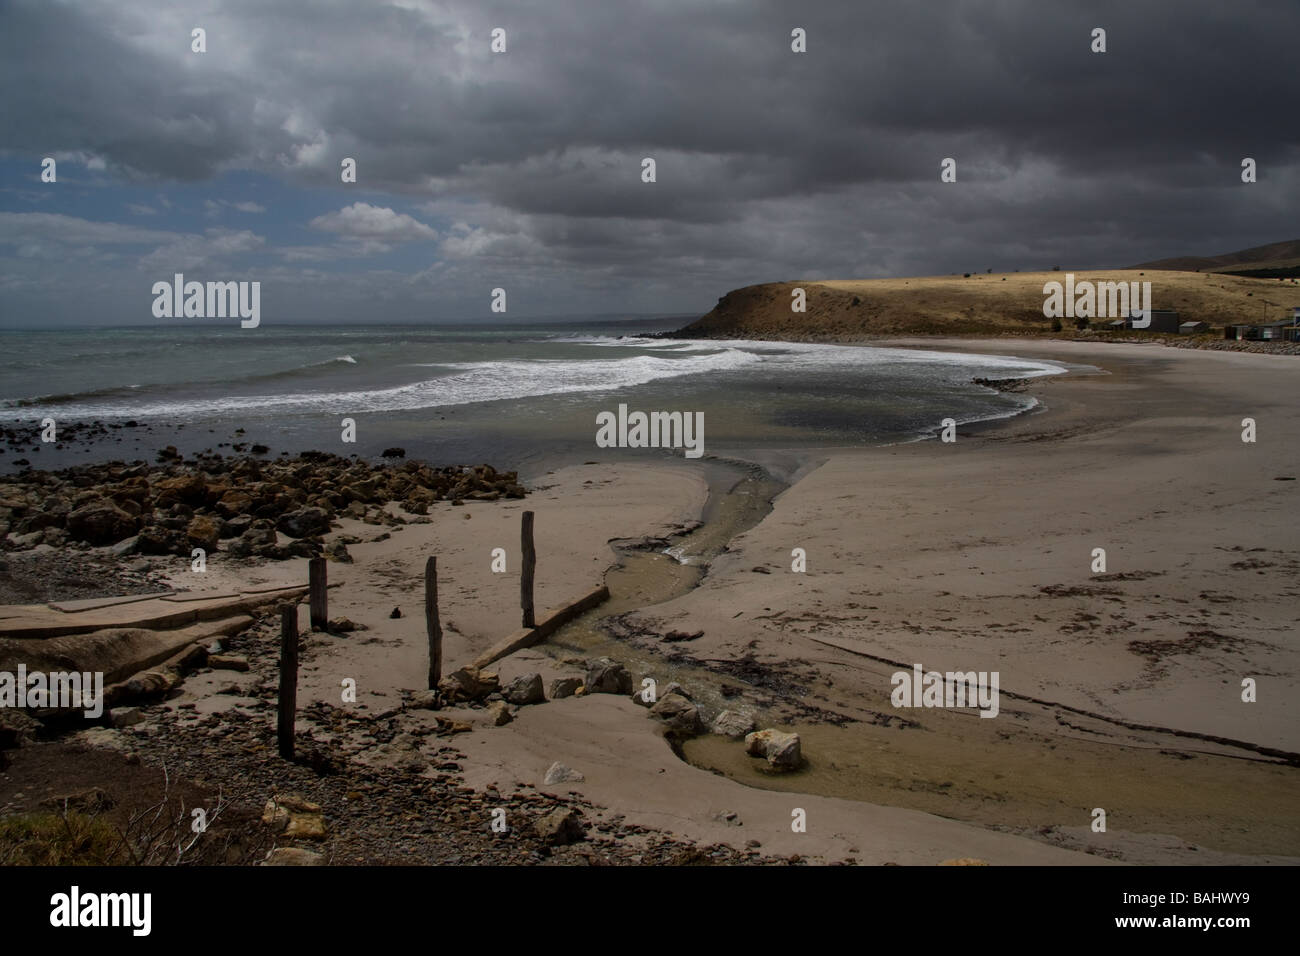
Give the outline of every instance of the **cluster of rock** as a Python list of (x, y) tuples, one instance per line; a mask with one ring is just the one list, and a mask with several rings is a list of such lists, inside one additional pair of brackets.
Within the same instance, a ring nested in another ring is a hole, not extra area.
[[(782, 772), (800, 769), (803, 764), (800, 735), (772, 729), (758, 730), (752, 714), (727, 708), (707, 724), (689, 692), (677, 682), (669, 683), (660, 694), (651, 695), (647, 690), (633, 688), (632, 676), (624, 665), (607, 657), (587, 661), (585, 678), (569, 677), (553, 678), (548, 695), (544, 690), (542, 676), (537, 673), (522, 675), (503, 686), (497, 674), (470, 666), (459, 669), (441, 680), (437, 692), (426, 692), (419, 706), (438, 707), (452, 703), (487, 707), (494, 715), (493, 726), (501, 726), (513, 720), (511, 709), (568, 697), (601, 693), (627, 696), (643, 707), (672, 734), (680, 738), (710, 732), (737, 740), (744, 739), (747, 754), (765, 759), (770, 770)], [(581, 773), (556, 762), (546, 774), (546, 784), (583, 780)]]
[(112, 546), (117, 553), (189, 555), (193, 548), (276, 559), (320, 556), (333, 518), (352, 517), (375, 525), (400, 525), (407, 520), (385, 509), (394, 501), (408, 514), (425, 517), (434, 501), (488, 501), (526, 496), (515, 472), (499, 473), (489, 465), (435, 468), (416, 460), (383, 466), (318, 451), (269, 461), (202, 454), (186, 465), (170, 448), (163, 453), (164, 465), (113, 463), (77, 466), (54, 472), (30, 471), (0, 479), (0, 548), (19, 549), (44, 544), (59, 546), (75, 542), (91, 547)]

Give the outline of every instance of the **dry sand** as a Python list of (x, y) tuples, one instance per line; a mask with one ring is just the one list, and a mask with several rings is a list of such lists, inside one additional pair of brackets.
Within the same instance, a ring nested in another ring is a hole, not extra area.
[[(829, 861), (924, 863), (971, 856), (997, 863), (1188, 862), (1295, 862), (1300, 853), (1296, 770), (1258, 750), (1300, 751), (1296, 706), (1296, 483), (1273, 479), (1300, 475), (1297, 361), (1286, 357), (1049, 342), (928, 340), (900, 345), (1044, 356), (1102, 367), (1108, 372), (1036, 382), (1044, 411), (961, 434), (955, 445), (931, 441), (882, 448), (831, 450), (777, 501), (771, 516), (737, 539), (690, 595), (632, 615), (647, 630), (705, 631), (684, 652), (697, 659), (735, 660), (747, 654), (804, 689), (794, 703), (756, 695), (767, 720), (798, 727), (809, 768), (782, 778), (759, 773), (738, 743), (711, 736), (686, 745), (693, 765), (677, 759), (644, 709), (623, 698), (599, 695), (526, 706), (505, 728), (487, 727), (482, 710), (461, 713), (481, 726), (455, 739), (473, 786), (536, 784), (554, 760), (583, 771), (586, 781), (562, 785), (632, 821), (706, 840)], [(419, 688), (426, 659), (419, 579), (426, 555), (438, 554), (448, 671), (517, 627), (519, 512), (537, 511), (540, 606), (557, 604), (597, 585), (613, 558), (609, 540), (663, 535), (700, 515), (707, 489), (696, 465), (659, 459), (650, 465), (576, 465), (543, 477), (526, 501), (436, 508), (432, 524), (407, 526), (384, 541), (351, 545), (355, 565), (330, 564), (332, 617), (346, 616), (370, 629), (347, 637), (315, 636), (304, 655), (301, 700), (338, 702), (341, 678), (357, 679), (360, 704), (381, 710), (396, 705), (401, 688)], [(970, 711), (893, 709), (889, 662), (1001, 673), (1001, 714), (989, 721)], [(500, 662), (500, 674), (579, 675), (580, 667), (538, 647)], [(257, 581), (300, 580), (306, 569), (296, 561), (259, 569)], [(844, 726), (818, 721), (796, 702), (853, 720)], [(493, 575), (489, 566), (493, 547), (506, 548), (509, 572)], [(1092, 549), (1105, 547), (1109, 576), (1091, 573)], [(345, 521), (343, 531), (369, 540), (383, 529)], [(1259, 702), (1241, 702), (1242, 677), (1257, 679)], [(794, 547), (807, 549), (808, 573), (789, 571)], [(1258, 443), (1241, 442), (1241, 418), (1258, 422)], [(807, 811), (808, 833), (791, 832), (793, 809)], [(1108, 833), (1088, 828), (1097, 807), (1108, 813)], [(207, 584), (223, 587), (219, 563)]]

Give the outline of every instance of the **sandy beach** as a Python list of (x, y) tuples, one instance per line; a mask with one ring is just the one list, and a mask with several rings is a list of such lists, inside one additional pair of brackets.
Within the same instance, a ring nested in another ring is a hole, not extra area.
[[(659, 552), (698, 524), (729, 486), (695, 462), (667, 459), (570, 465), (527, 476), (527, 499), (430, 505), (431, 522), (385, 527), (342, 516), (324, 542), (345, 539), (352, 563), (330, 562), (330, 616), (363, 625), (349, 634), (310, 633), (303, 644), (298, 731), (371, 767), (401, 767), (441, 721), (463, 721), (454, 741), (458, 780), (485, 795), (541, 791), (582, 798), (596, 827), (639, 826), (691, 842), (813, 862), (928, 864), (971, 858), (993, 864), (1300, 863), (1297, 709), (1295, 483), (1300, 468), (1293, 357), (1047, 341), (922, 339), (891, 345), (1054, 359), (1093, 370), (1029, 381), (1040, 407), (1015, 419), (958, 429), (957, 440), (754, 456), (782, 462), (795, 478), (764, 517), (726, 545), (695, 586), (650, 607), (677, 565)], [(524, 509), (536, 512), (539, 608), (560, 606), (608, 580), (613, 600), (550, 639), (491, 665), (505, 685), (518, 676), (582, 678), (592, 648), (628, 663), (634, 683), (681, 681), (708, 723), (724, 707), (801, 735), (805, 765), (796, 773), (772, 774), (737, 741), (711, 733), (680, 741), (627, 695), (588, 694), (519, 707), (502, 727), (487, 707), (406, 708), (427, 666), (421, 582), (425, 558), (437, 555), (446, 674), (519, 627), (519, 519)], [(254, 693), (271, 675), (256, 664), (248, 673), (201, 669), (139, 727), (96, 732), (119, 750), (166, 718), (177, 733), (202, 732), (234, 710), (273, 723)], [(999, 672), (998, 718), (985, 721), (972, 709), (894, 708), (890, 676), (917, 664), (927, 670)], [(201, 586), (216, 592), (306, 581), (305, 559), (246, 565), (216, 553)], [(316, 704), (391, 716), (405, 746), (359, 738), (319, 718)], [(273, 667), (276, 631), (266, 619), (245, 636)], [(542, 783), (555, 761), (577, 770), (583, 780)], [(580, 639), (606, 617), (615, 637)], [(1242, 443), (1242, 418), (1255, 418), (1258, 441)], [(1242, 702), (1242, 678), (1256, 680), (1258, 702)], [(794, 548), (806, 551), (807, 572), (791, 571)], [(340, 686), (356, 681), (356, 703), (341, 702)], [(1093, 572), (1094, 548), (1106, 549), (1106, 571)], [(1106, 832), (1091, 828), (1097, 807), (1106, 810)], [(495, 548), (506, 552), (506, 571), (492, 570)], [(194, 576), (182, 571), (170, 583), (192, 589)]]

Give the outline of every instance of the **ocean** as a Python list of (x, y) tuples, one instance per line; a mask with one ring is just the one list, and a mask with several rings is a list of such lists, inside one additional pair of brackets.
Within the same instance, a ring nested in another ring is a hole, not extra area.
[[(855, 346), (646, 337), (682, 325), (673, 320), (588, 320), (464, 326), (407, 325), (212, 327), (194, 325), (0, 332), (0, 426), (98, 422), (111, 426), (100, 441), (5, 449), (0, 470), (13, 471), (20, 457), (41, 468), (117, 458), (151, 460), (168, 443), (186, 453), (209, 448), (228, 454), (236, 443), (265, 444), (273, 454), (315, 449), (372, 458), (393, 445), (438, 464), (480, 463), (535, 473), (551, 462), (670, 455), (662, 449), (598, 449), (597, 414), (628, 410), (703, 413), (705, 455), (742, 458), (767, 450), (890, 443), (933, 434), (947, 417), (961, 424), (1006, 417), (1031, 408), (1034, 399), (972, 385), (972, 378), (1020, 378), (1063, 373), (1061, 363), (1018, 358)], [(355, 422), (355, 443), (343, 441), (344, 418)]]

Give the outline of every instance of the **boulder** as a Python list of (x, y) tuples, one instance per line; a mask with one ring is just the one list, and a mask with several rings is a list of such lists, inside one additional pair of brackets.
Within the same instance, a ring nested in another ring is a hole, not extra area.
[(746, 751), (752, 756), (763, 756), (772, 768), (783, 771), (797, 769), (802, 763), (800, 738), (798, 734), (782, 732), (774, 729), (766, 729), (748, 734), (745, 739)]
[(540, 703), (545, 701), (542, 678), (539, 673), (517, 677), (506, 686), (503, 691), (506, 701), (516, 705), (527, 705)]
[(329, 533), (330, 527), (330, 516), (324, 509), (319, 507), (304, 507), (280, 516), (276, 526), (277, 530), (293, 538), (299, 538)]
[(650, 715), (660, 720), (673, 731), (684, 734), (694, 734), (700, 732), (701, 724), (698, 710), (692, 702), (679, 694), (671, 693), (659, 699), (650, 709)]
[(211, 551), (217, 548), (220, 535), (220, 526), (218, 520), (208, 516), (196, 516), (189, 523), (186, 529), (186, 539), (191, 546), (202, 548), (206, 551)]
[(487, 712), (492, 726), (497, 727), (503, 726), (509, 723), (513, 720), (509, 707), (504, 701), (496, 701), (488, 705)]
[(66, 528), (71, 537), (95, 545), (105, 545), (112, 544), (135, 534), (139, 526), (139, 521), (110, 501), (101, 499), (78, 508), (67, 515)]
[(659, 696), (664, 697), (672, 694), (676, 694), (692, 701), (691, 695), (678, 683), (674, 681), (669, 683)]
[(262, 821), (287, 838), (322, 840), (326, 838), (328, 834), (321, 807), (296, 795), (280, 795), (276, 794), (265, 804)]
[(154, 525), (142, 528), (136, 540), (136, 549), (140, 554), (155, 555), (188, 554), (186, 537), (178, 531)]
[(574, 677), (554, 678), (551, 683), (549, 697), (554, 700), (573, 696), (579, 688), (583, 686), (583, 679)]
[(144, 722), (146, 718), (137, 707), (119, 707), (113, 709), (110, 714), (110, 719), (112, 726), (118, 729), (137, 725)]
[(215, 509), (223, 518), (232, 518), (247, 513), (253, 505), (253, 497), (246, 492), (235, 488), (225, 492), (215, 504)]
[(459, 669), (441, 680), (438, 688), (450, 701), (471, 701), (480, 699), (500, 690), (500, 682), (498, 676), (494, 673), (481, 672), (473, 666), (468, 666)]
[(553, 785), (561, 783), (585, 781), (585, 777), (582, 773), (556, 761), (548, 769), (542, 782), (546, 785)]
[(541, 817), (535, 824), (535, 830), (544, 843), (551, 846), (559, 846), (581, 841), (585, 839), (585, 827), (578, 811), (567, 807), (558, 807)]
[(183, 502), (190, 505), (199, 505), (205, 502), (207, 494), (207, 486), (204, 477), (195, 473), (159, 479), (154, 485), (155, 506), (165, 508), (176, 502)]
[(712, 725), (712, 732), (735, 739), (741, 738), (754, 731), (756, 726), (753, 716), (742, 712), (730, 710), (725, 710), (717, 715)]
[(604, 693), (628, 695), (632, 689), (632, 677), (623, 665), (606, 657), (588, 661), (588, 667), (585, 682), (585, 694)]

